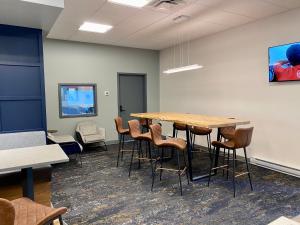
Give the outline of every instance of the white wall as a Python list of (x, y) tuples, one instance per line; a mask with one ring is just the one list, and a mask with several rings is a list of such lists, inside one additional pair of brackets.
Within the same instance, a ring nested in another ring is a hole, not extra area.
[[(200, 70), (180, 73), (168, 76), (162, 75), (162, 71), (171, 66), (172, 58), (172, 49), (162, 50), (160, 58), (160, 110), (184, 112), (244, 118), (252, 121), (251, 125), (255, 127), (253, 141), (249, 151), (250, 156), (295, 168), (300, 169), (300, 103), (299, 99), (300, 93), (300, 82), (268, 83), (268, 47), (288, 43), (300, 41), (300, 31), (299, 27), (300, 15), (300, 9), (292, 11), (229, 30), (210, 36), (196, 40), (191, 43), (191, 51), (190, 56), (191, 63), (199, 63), (205, 67)], [(199, 139), (201, 144), (205, 144), (204, 140)]]
[[(159, 111), (159, 53), (155, 51), (119, 47), (107, 46), (74, 42), (60, 41), (46, 39), (44, 42), (44, 56), (45, 78), (46, 95), (47, 123), (48, 129), (54, 129), (58, 130), (60, 134), (74, 134), (76, 125), (78, 121), (90, 119), (95, 120), (97, 124), (106, 129), (107, 140), (117, 140), (113, 119), (118, 115), (117, 76), (117, 72), (140, 73), (147, 73), (147, 107), (149, 111)], [(58, 87), (58, 83), (97, 83), (98, 116), (89, 118), (69, 118), (59, 119)], [(104, 96), (104, 90), (110, 91), (110, 96)]]

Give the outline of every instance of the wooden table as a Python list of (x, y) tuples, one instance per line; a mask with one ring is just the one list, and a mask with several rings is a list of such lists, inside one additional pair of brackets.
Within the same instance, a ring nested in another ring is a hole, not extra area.
[[(208, 177), (208, 174), (203, 175), (195, 177), (193, 176), (192, 157), (192, 150), (193, 152), (192, 146), (190, 142), (190, 135), (189, 131), (188, 126), (197, 126), (209, 128), (217, 128), (218, 130), (217, 136), (217, 140), (221, 140), (220, 128), (224, 127), (242, 125), (248, 124), (251, 122), (247, 120), (238, 119), (234, 118), (220, 117), (204, 115), (192, 114), (185, 113), (163, 112), (154, 112), (150, 113), (134, 113), (130, 114), (132, 117), (148, 119), (153, 119), (161, 121), (174, 122), (184, 124), (186, 125), (186, 136), (188, 152), (189, 171), (190, 179), (193, 181)], [(218, 165), (218, 161), (220, 148), (217, 147), (215, 157), (215, 167), (219, 166)], [(173, 138), (175, 135), (175, 130), (173, 130)]]
[(4, 150), (0, 150), (0, 172), (9, 172), (15, 170), (21, 170), (22, 175), (24, 180), (23, 181), (23, 196), (34, 200), (34, 190), (33, 171), (32, 167), (40, 167), (47, 166), (53, 164), (65, 162), (69, 161), (68, 157), (60, 147), (57, 143), (53, 145), (48, 145), (20, 148)]

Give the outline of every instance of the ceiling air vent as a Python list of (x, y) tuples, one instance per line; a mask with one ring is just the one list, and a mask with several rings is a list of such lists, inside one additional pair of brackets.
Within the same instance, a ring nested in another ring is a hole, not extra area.
[(166, 7), (175, 6), (179, 4), (184, 3), (184, 0), (155, 0), (150, 4), (153, 6), (157, 8), (162, 7)]

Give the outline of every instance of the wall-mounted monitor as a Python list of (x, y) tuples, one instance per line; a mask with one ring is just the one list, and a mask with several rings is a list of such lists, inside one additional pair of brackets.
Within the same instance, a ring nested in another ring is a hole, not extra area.
[(59, 96), (59, 108), (60, 118), (76, 117), (80, 117), (97, 116), (97, 88), (96, 84), (58, 84)]
[(276, 46), (269, 48), (269, 81), (272, 82), (291, 81), (300, 80), (300, 43), (291, 43), (293, 44), (288, 44), (284, 45)]

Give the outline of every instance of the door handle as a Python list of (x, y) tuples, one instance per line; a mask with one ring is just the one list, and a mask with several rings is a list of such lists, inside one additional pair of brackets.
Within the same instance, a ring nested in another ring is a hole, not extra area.
[(120, 112), (122, 112), (126, 111), (121, 104), (120, 106), (119, 109), (120, 107)]

